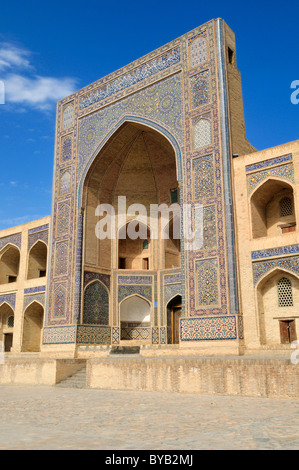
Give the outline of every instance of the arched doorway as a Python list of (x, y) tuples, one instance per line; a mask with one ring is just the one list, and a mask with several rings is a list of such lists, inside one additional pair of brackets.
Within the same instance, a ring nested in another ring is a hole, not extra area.
[(29, 253), (29, 257), (27, 277), (28, 280), (33, 279), (44, 277), (46, 276), (47, 258), (47, 246), (43, 241), (39, 241), (34, 244)]
[(295, 340), (299, 337), (299, 324), (298, 317), (299, 295), (299, 281), (298, 277), (289, 272), (279, 269), (275, 269), (263, 278), (257, 286), (257, 298), (259, 315), (260, 333), (260, 338), (261, 344), (268, 345), (288, 344)]
[(26, 309), (24, 313), (23, 329), (22, 352), (39, 352), (41, 344), (42, 334), (44, 315), (44, 309), (42, 305), (37, 302), (32, 302)]
[(179, 344), (180, 338), (180, 319), (182, 311), (182, 299), (181, 295), (176, 295), (167, 305), (167, 344)]
[(150, 339), (151, 313), (151, 307), (149, 302), (143, 298), (136, 295), (134, 295), (122, 301), (120, 305), (120, 315), (121, 337), (122, 340), (133, 340), (137, 341)]
[(14, 312), (11, 306), (6, 303), (3, 303), (0, 308), (0, 340), (2, 343), (2, 350), (5, 352), (10, 352), (13, 345), (14, 318)]
[(12, 245), (7, 245), (2, 251), (0, 255), (0, 284), (4, 284), (16, 282), (18, 277), (19, 271), (20, 255), (20, 251), (16, 246)]

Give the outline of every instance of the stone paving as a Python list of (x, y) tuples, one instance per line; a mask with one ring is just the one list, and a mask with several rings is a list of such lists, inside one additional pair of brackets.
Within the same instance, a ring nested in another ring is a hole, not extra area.
[(142, 392), (132, 392), (86, 389), (73, 389), (49, 387), (0, 386), (0, 414), (1, 418), (0, 443), (0, 450), (166, 450), (192, 450), (211, 449), (246, 450), (299, 449), (299, 401), (276, 399), (208, 396)]

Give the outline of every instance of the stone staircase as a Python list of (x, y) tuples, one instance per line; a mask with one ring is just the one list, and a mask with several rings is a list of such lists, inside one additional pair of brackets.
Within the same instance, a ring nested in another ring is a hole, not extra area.
[(68, 388), (74, 388), (81, 389), (86, 388), (86, 365), (84, 365), (81, 369), (59, 383), (55, 385), (57, 386), (55, 387)]

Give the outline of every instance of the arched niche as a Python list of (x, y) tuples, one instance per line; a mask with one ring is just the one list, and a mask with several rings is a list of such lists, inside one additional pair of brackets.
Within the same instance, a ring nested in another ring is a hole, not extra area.
[(30, 250), (28, 260), (28, 265), (27, 278), (28, 280), (32, 279), (41, 278), (46, 276), (47, 262), (47, 246), (43, 241), (39, 241), (34, 244)]
[(23, 327), (22, 348), (22, 352), (38, 352), (40, 351), (42, 335), (44, 315), (44, 309), (42, 305), (38, 302), (35, 301), (29, 305), (24, 312)]
[(260, 330), (260, 342), (264, 345), (277, 345), (285, 342), (282, 337), (282, 330), (285, 325), (281, 322), (294, 322), (291, 326), (294, 330), (295, 334), (294, 341), (299, 336), (299, 326), (298, 317), (296, 320), (299, 304), (299, 278), (294, 274), (279, 268), (276, 268), (261, 279), (256, 289), (257, 295), (257, 301)]
[(285, 181), (270, 178), (258, 187), (252, 195), (250, 201), (252, 234), (252, 238), (257, 238), (269, 236), (276, 236), (286, 232), (295, 230), (296, 226), (296, 221), (294, 201), (293, 187)]
[[(121, 226), (119, 220), (123, 214), (119, 198), (125, 198), (125, 212), (134, 205), (139, 205), (144, 208), (146, 215), (145, 225), (150, 226), (150, 206), (164, 204), (170, 207), (173, 188), (178, 188), (176, 153), (172, 144), (163, 134), (146, 125), (135, 122), (129, 121), (123, 123), (108, 140), (94, 159), (86, 175), (83, 188), (82, 201), (85, 216), (84, 237), (84, 262), (86, 268), (94, 267), (112, 270), (119, 268), (119, 258), (117, 254), (119, 250), (117, 235)], [(106, 216), (105, 211), (101, 217), (96, 209), (105, 205), (110, 206), (115, 217), (115, 227), (109, 232), (112, 236), (98, 236), (101, 230), (95, 231), (95, 228), (100, 226), (101, 222)], [(149, 267), (153, 266), (158, 269), (163, 267), (149, 261)]]
[(10, 305), (5, 302), (0, 306), (0, 340), (2, 343), (1, 351), (2, 350), (9, 353), (13, 344), (14, 320), (14, 311)]
[(120, 312), (121, 340), (146, 340), (150, 338), (151, 314), (151, 306), (149, 302), (143, 298), (137, 295), (132, 295), (134, 296), (129, 297), (122, 301), (119, 308)]
[(16, 282), (18, 277), (19, 272), (20, 256), (20, 252), (18, 248), (14, 245), (8, 245), (0, 252), (0, 284), (4, 284)]
[(96, 280), (86, 286), (84, 293), (83, 318), (83, 324), (105, 325), (109, 325), (109, 293), (106, 287), (100, 281)]
[(182, 312), (182, 295), (177, 295), (168, 302), (167, 307), (167, 344), (179, 344), (180, 336), (180, 319)]

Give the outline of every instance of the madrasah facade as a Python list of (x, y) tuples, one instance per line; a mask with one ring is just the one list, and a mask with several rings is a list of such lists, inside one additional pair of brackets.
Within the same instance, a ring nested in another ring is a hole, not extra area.
[[(299, 217), (299, 140), (258, 152), (246, 139), (240, 73), (237, 67), (235, 35), (223, 20), (216, 18), (58, 102), (57, 107), (52, 208), (51, 216), (0, 232), (0, 338), (7, 353), (35, 353), (42, 357), (79, 358), (93, 357), (123, 346), (138, 346), (142, 355), (240, 355), (252, 353), (281, 353), (288, 350), (299, 334), (299, 237), (296, 222)], [(99, 239), (96, 230), (100, 219), (98, 205), (109, 205), (118, 217), (120, 198), (126, 201), (126, 208), (139, 203), (149, 212), (152, 205), (180, 205), (180, 240), (174, 236), (174, 217), (170, 217), (167, 229), (170, 237), (153, 237), (148, 219), (129, 211), (125, 221), (116, 216), (112, 238)], [(182, 234), (198, 232), (202, 235), (200, 244), (189, 245)], [(128, 235), (128, 226), (132, 223), (142, 231), (143, 237), (132, 240)], [(196, 216), (198, 207), (201, 215), (200, 225)]]

